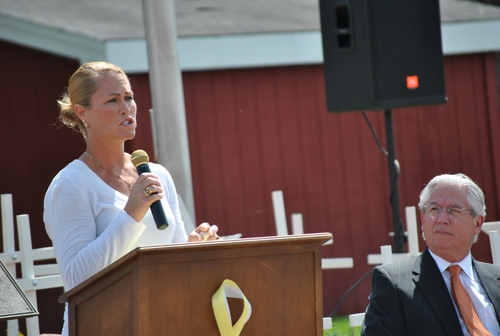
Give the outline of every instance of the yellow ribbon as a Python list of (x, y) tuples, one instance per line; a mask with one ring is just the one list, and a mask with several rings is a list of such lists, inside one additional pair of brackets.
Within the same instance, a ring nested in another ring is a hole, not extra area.
[[(223, 281), (223, 282), (212, 298), (212, 304), (216, 320), (221, 336), (239, 336), (243, 327), (249, 319), (251, 315), (251, 306), (250, 304), (236, 283), (227, 279)], [(232, 323), (229, 306), (227, 301), (227, 297), (234, 298), (238, 298), (244, 300), (244, 306), (242, 314), (233, 327)]]

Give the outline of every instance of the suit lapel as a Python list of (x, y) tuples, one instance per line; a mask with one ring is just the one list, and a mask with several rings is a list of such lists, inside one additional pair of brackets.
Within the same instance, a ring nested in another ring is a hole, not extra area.
[(423, 295), (435, 313), (443, 327), (449, 335), (461, 335), (462, 331), (459, 320), (454, 307), (451, 296), (448, 290), (440, 272), (434, 260), (427, 249), (417, 258), (413, 271), (413, 280), (418, 289), (423, 293)]

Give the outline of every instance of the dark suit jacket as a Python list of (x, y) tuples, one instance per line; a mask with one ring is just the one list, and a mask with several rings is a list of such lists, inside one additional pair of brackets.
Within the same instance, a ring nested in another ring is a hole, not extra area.
[[(452, 336), (463, 335), (458, 317), (453, 304), (451, 295), (448, 290), (437, 265), (427, 249), (420, 256), (392, 264), (375, 267), (372, 276), (372, 292), (362, 328), (362, 336), (369, 336), (394, 335), (419, 336), (448, 335)], [(499, 320), (500, 304), (500, 267), (472, 259), (472, 263), (483, 286), (495, 308), (497, 320)]]

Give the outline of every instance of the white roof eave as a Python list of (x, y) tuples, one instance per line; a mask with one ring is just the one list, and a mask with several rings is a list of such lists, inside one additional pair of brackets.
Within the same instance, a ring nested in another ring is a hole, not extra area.
[(72, 34), (64, 31), (27, 22), (0, 15), (0, 39), (13, 43), (39, 50), (78, 60), (82, 63), (94, 60), (105, 59), (105, 43), (82, 35)]
[[(292, 31), (287, 32), (208, 36), (181, 36), (178, 40), (178, 49), (180, 68), (185, 71), (244, 68), (312, 64), (323, 64), (321, 31)], [(0, 39), (44, 51), (75, 59), (82, 63), (98, 60), (104, 60), (119, 65), (129, 73), (144, 73), (148, 71), (147, 48), (145, 38), (123, 39), (100, 41), (81, 35), (14, 19), (0, 15)], [(500, 51), (500, 20), (481, 20), (477, 21), (443, 22), (441, 27), (444, 55), (490, 52)]]
[(445, 22), (441, 24), (441, 28), (443, 51), (444, 55), (450, 55), (474, 53), (495, 52), (500, 51), (500, 20), (481, 20), (478, 21)]

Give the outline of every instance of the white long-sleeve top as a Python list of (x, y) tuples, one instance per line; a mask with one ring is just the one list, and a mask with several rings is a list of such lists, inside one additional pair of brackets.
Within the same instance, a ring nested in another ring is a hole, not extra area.
[[(74, 160), (56, 175), (46, 193), (44, 203), (44, 220), (46, 230), (53, 244), (56, 258), (61, 274), (65, 290), (68, 291), (103, 269), (138, 246), (186, 242), (187, 238), (179, 208), (176, 190), (170, 174), (163, 166), (153, 163), (149, 164), (151, 171), (159, 177), (166, 196), (161, 200), (169, 225), (165, 230), (157, 230), (151, 211), (148, 212), (141, 222), (137, 222), (123, 210), (127, 201), (128, 197), (109, 186), (81, 160)], [(65, 324), (63, 335), (68, 331)]]

